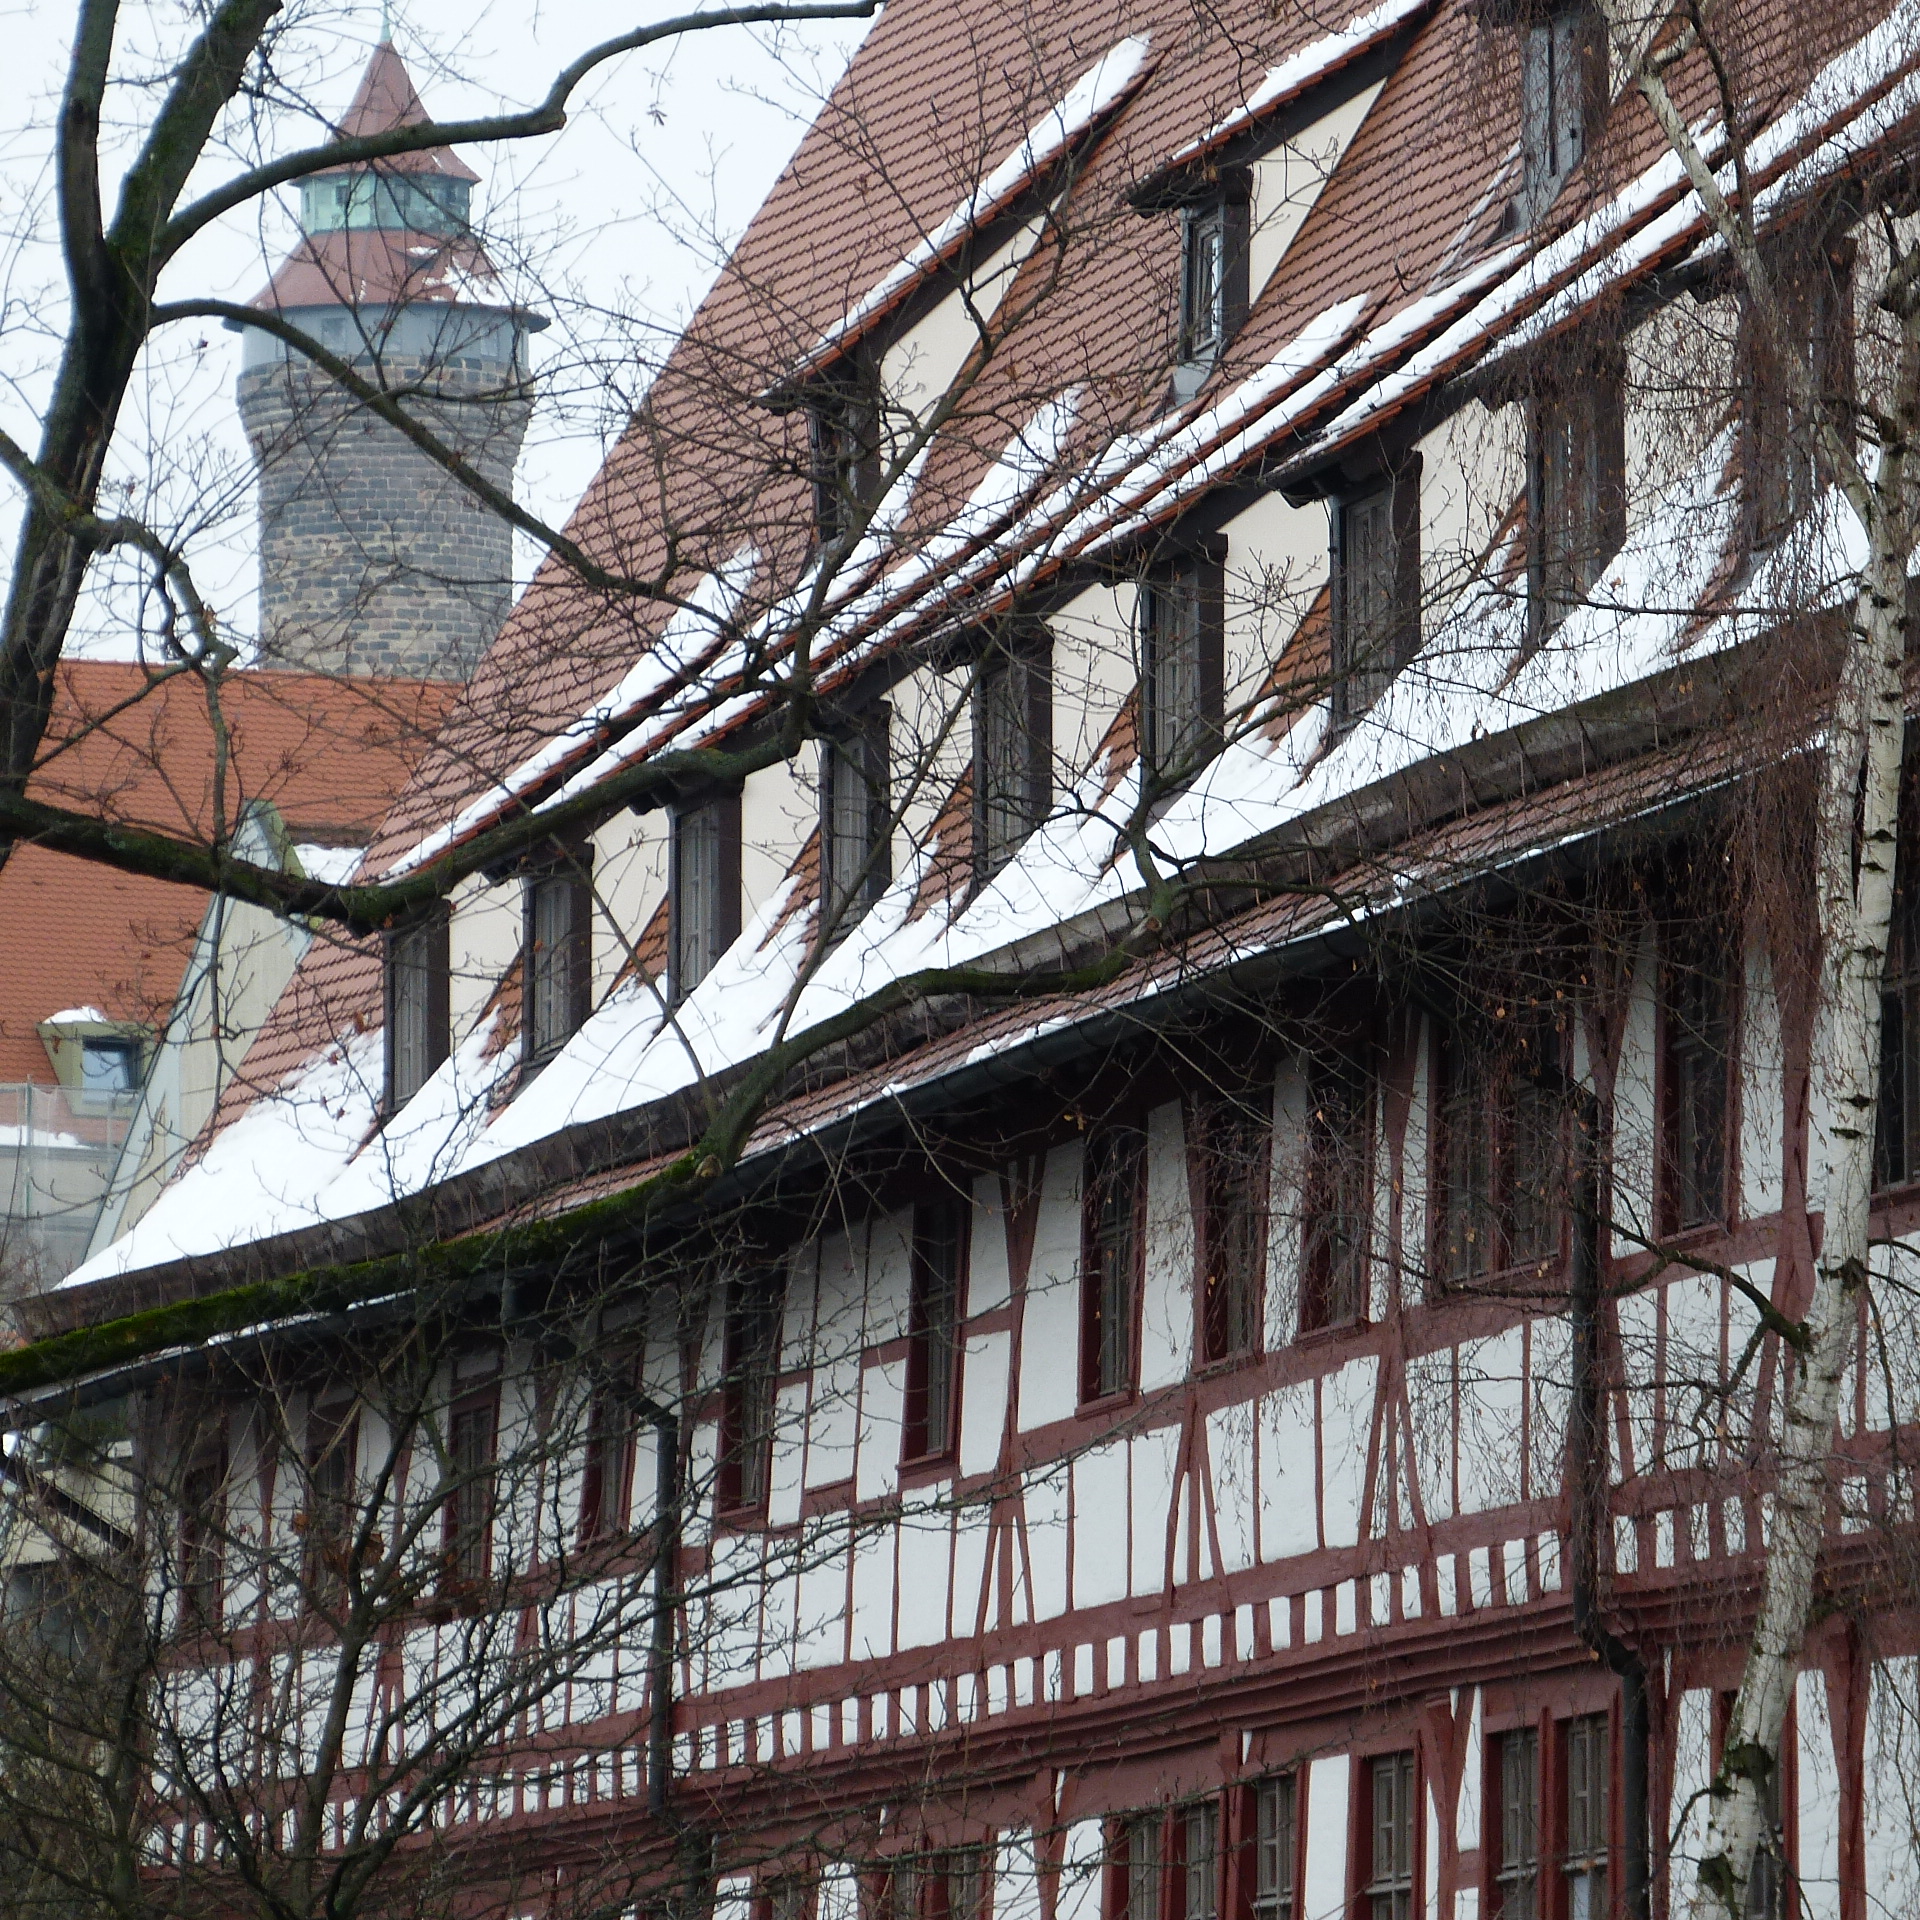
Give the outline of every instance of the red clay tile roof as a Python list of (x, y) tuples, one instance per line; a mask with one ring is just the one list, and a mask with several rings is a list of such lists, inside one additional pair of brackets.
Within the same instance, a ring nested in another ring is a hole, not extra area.
[[(405, 65), (391, 41), (383, 40), (373, 53), (338, 132), (346, 139), (423, 124), (430, 118)], [(444, 146), (392, 157), (377, 163), (383, 170), (432, 172), (446, 177), (473, 182), (481, 177)]]
[[(361, 844), (374, 831), (447, 709), (453, 690), (440, 683), (345, 681), (289, 672), (235, 671), (226, 676), (220, 701), (232, 735), (223, 804), (216, 809), (212, 721), (203, 684), (186, 674), (155, 685), (146, 670), (130, 663), (65, 662), (58, 671), (54, 711), (30, 793), (43, 800), (197, 840), (256, 801), (277, 806), (295, 842)], [(53, 1077), (36, 1023), (63, 1009), (90, 1004), (114, 1019), (157, 1025), (173, 1003), (209, 898), (195, 889), (131, 876), (23, 843), (0, 868), (0, 1083)]]

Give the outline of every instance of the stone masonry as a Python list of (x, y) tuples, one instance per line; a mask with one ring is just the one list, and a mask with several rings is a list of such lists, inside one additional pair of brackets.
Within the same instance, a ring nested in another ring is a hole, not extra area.
[[(512, 530), (425, 454), (326, 379), (300, 364), (280, 361), (243, 372), (237, 395), (259, 472), (262, 656), (277, 664), (318, 671), (447, 679), (467, 679), (508, 610), (512, 589)], [(388, 386), (419, 391), (409, 409), (498, 488), (508, 492), (532, 405), (531, 389), (511, 365), (491, 356), (445, 367), (387, 357), (381, 365)]]

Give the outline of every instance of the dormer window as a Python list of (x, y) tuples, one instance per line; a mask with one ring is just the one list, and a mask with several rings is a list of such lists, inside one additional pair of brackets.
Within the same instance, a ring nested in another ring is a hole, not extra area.
[(1197, 391), (1246, 314), (1248, 303), (1248, 240), (1249, 188), (1245, 173), (1236, 173), (1217, 185), (1207, 199), (1186, 208), (1183, 213), (1182, 291), (1176, 398), (1184, 400)]
[(890, 708), (876, 703), (849, 729), (821, 743), (820, 838), (823, 918), (830, 942), (844, 934), (856, 917), (879, 898), (891, 876), (889, 852), (892, 817), (889, 770)]
[(680, 808), (674, 813), (670, 854), (669, 901), (671, 963), (670, 992), (673, 1001), (682, 1000), (705, 977), (738, 936), (741, 928), (741, 800), (737, 791)]
[(1194, 554), (1144, 582), (1141, 592), (1141, 747), (1148, 783), (1163, 790), (1189, 780), (1219, 748), (1223, 726), (1224, 568), (1219, 560)]
[(809, 444), (817, 540), (825, 546), (852, 531), (878, 499), (882, 470), (880, 454), (880, 412), (875, 384), (863, 369), (853, 368), (818, 387), (808, 398)]
[(1007, 865), (1050, 809), (1052, 797), (1051, 640), (1044, 627), (1034, 632), (995, 638), (979, 660), (973, 695), (974, 796), (974, 846), (976, 881), (982, 885)]
[(549, 870), (529, 876), (524, 884), (523, 919), (525, 1062), (535, 1068), (557, 1054), (585, 1021), (591, 1006), (592, 954), (592, 890), (587, 870), (588, 850), (584, 845), (569, 848)]
[(1550, 208), (1565, 182), (1584, 157), (1604, 112), (1607, 95), (1607, 60), (1604, 27), (1597, 11), (1588, 4), (1561, 5), (1528, 14), (1522, 29), (1522, 181), (1517, 210), (1522, 224), (1533, 224)]
[(385, 955), (385, 1003), (386, 1109), (391, 1114), (407, 1104), (448, 1056), (450, 1041), (450, 917), (444, 904), (389, 935)]
[(1331, 595), (1332, 629), (1331, 708), (1335, 729), (1348, 728), (1374, 704), (1420, 647), (1419, 459), (1416, 454), (1394, 472), (1376, 478), (1334, 505), (1332, 514)]
[(1537, 390), (1530, 404), (1528, 459), (1528, 567), (1530, 644), (1537, 644), (1585, 598), (1625, 539), (1624, 430), (1624, 374), (1617, 354), (1600, 353), (1585, 367), (1569, 369)]

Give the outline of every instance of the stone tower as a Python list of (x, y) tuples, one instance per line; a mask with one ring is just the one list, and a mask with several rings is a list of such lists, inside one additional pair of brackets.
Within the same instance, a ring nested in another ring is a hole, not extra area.
[[(260, 613), (263, 658), (275, 663), (331, 672), (466, 679), (507, 613), (512, 587), (512, 531), (409, 440), (268, 333), (246, 327), (237, 401), (260, 474)], [(447, 148), (437, 148), (374, 164), (341, 167), (302, 182), (301, 241), (253, 306), (279, 314), (403, 399), (410, 411), (499, 488), (508, 489), (531, 410), (525, 337), (546, 321), (503, 301), (495, 269), (467, 223), (475, 174)], [(348, 136), (423, 122), (428, 116), (395, 48), (386, 40), (375, 50), (341, 130)]]

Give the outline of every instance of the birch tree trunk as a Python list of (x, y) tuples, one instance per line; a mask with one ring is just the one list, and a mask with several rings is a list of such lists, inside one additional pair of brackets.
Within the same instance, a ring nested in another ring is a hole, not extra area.
[[(1898, 329), (1889, 390), (1850, 419), (1840, 417), (1795, 336), (1756, 237), (1753, 194), (1737, 132), (1724, 189), (1665, 84), (1680, 61), (1704, 56), (1719, 86), (1723, 127), (1748, 125), (1697, 10), (1677, 36), (1656, 42), (1657, 19), (1633, 16), (1619, 0), (1601, 0), (1616, 55), (1654, 113), (1738, 272), (1748, 309), (1781, 374), (1822, 471), (1842, 493), (1868, 546), (1827, 717), (1818, 796), (1814, 874), (1821, 959), (1810, 1078), (1813, 1108), (1829, 1129), (1813, 1285), (1785, 1387), (1756, 1621), (1709, 1797), (1709, 1818), (1689, 1910), (1696, 1920), (1743, 1920), (1756, 1856), (1775, 1845), (1767, 1807), (1810, 1620), (1819, 1555), (1827, 1531), (1835, 1425), (1869, 1275), (1870, 1213), (1881, 1074), (1881, 1000), (1894, 902), (1905, 713), (1906, 566), (1915, 540), (1906, 468), (1909, 442), (1920, 419), (1920, 248), (1883, 223), (1886, 260), (1874, 304)], [(1856, 435), (1864, 419), (1873, 444), (1864, 460)]]

